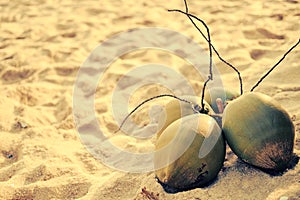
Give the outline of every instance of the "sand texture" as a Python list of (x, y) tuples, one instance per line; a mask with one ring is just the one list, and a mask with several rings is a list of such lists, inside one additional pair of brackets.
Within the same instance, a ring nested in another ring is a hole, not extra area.
[[(63, 0), (0, 0), (0, 188), (0, 199), (7, 200), (53, 199), (112, 200), (182, 200), (233, 199), (254, 200), (300, 199), (300, 163), (297, 164), (282, 175), (272, 176), (246, 164), (240, 160), (228, 149), (224, 166), (215, 181), (207, 187), (173, 194), (167, 193), (155, 179), (155, 172), (139, 173), (127, 173), (110, 168), (92, 156), (81, 141), (74, 122), (73, 109), (73, 91), (78, 70), (96, 46), (115, 35), (135, 28), (158, 27), (172, 30), (191, 38), (204, 49), (208, 50), (206, 42), (185, 15), (170, 12), (166, 9), (184, 9), (183, 1), (179, 0), (166, 1), (154, 0), (150, 1), (116, 0)], [(240, 70), (244, 83), (244, 90), (248, 91), (267, 70), (276, 63), (289, 48), (296, 43), (300, 35), (300, 0), (276, 0), (272, 1), (246, 0), (203, 1), (189, 0), (190, 12), (204, 20), (210, 28), (211, 36), (214, 45), (221, 55)], [(147, 140), (136, 139), (120, 132), (114, 133), (118, 127), (113, 117), (111, 104), (112, 94), (118, 80), (135, 67), (153, 63), (164, 65), (184, 76), (192, 86), (196, 93), (200, 94), (204, 77), (196, 76), (190, 63), (171, 53), (158, 50), (139, 50), (119, 57), (111, 64), (99, 82), (95, 95), (95, 108), (97, 120), (114, 145), (132, 152), (148, 152), (154, 149), (155, 137)], [(293, 119), (296, 135), (294, 152), (300, 156), (300, 48), (299, 46), (254, 90), (269, 95), (280, 103)], [(169, 92), (166, 88), (156, 85), (148, 85), (133, 92), (128, 105), (124, 105), (129, 111), (142, 101), (152, 96)], [(239, 85), (236, 73), (225, 65), (214, 54), (214, 63), (220, 73), (224, 86), (239, 91)], [(133, 117), (134, 121), (140, 124), (149, 125), (148, 108), (156, 104), (163, 105), (169, 99), (160, 99), (143, 106)], [(124, 91), (142, 80), (137, 77), (132, 76)], [(95, 79), (95, 71), (86, 72), (86, 80)], [(80, 127), (86, 131), (93, 129), (81, 121)], [(175, 86), (179, 83), (171, 79), (167, 80)], [(95, 59), (96, 64), (103, 61)], [(179, 92), (185, 95), (185, 89)]]

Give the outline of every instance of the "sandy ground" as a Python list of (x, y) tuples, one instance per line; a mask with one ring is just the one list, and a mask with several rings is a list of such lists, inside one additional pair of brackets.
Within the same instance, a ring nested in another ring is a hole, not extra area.
[[(0, 199), (105, 199), (109, 200), (124, 199), (132, 200), (155, 199), (141, 192), (144, 187), (159, 200), (178, 199), (178, 200), (203, 199), (300, 199), (300, 163), (280, 176), (272, 176), (250, 166), (237, 159), (232, 153), (228, 153), (224, 165), (216, 181), (208, 187), (172, 194), (166, 193), (155, 180), (153, 172), (135, 174), (122, 172), (109, 168), (90, 155), (82, 143), (75, 127), (72, 111), (73, 89), (77, 73), (81, 65), (97, 45), (116, 34), (133, 28), (156, 27), (171, 29), (193, 39), (206, 49), (207, 44), (185, 16), (175, 13), (168, 13), (167, 9), (184, 9), (183, 1), (173, 0), (167, 3), (159, 0), (145, 1), (106, 0), (102, 1), (50, 0), (17, 0), (13, 1), (1, 0), (0, 5), (0, 85), (1, 89), (0, 108)], [(212, 40), (221, 55), (240, 70), (244, 81), (244, 90), (248, 91), (265, 72), (298, 40), (300, 31), (300, 2), (296, 0), (255, 1), (247, 0), (203, 1), (189, 0), (190, 12), (205, 20), (210, 27)], [(95, 97), (95, 107), (98, 120), (112, 138), (114, 144), (135, 151), (147, 151), (153, 149), (153, 139), (142, 143), (121, 134), (113, 135), (117, 127), (112, 117), (110, 99), (117, 80), (129, 70), (138, 65), (156, 63), (171, 66), (187, 78), (199, 94), (203, 83), (201, 77), (194, 76), (193, 70), (185, 61), (169, 53), (158, 51), (141, 51), (123, 56), (111, 64), (97, 90)], [(256, 90), (274, 98), (286, 109), (294, 121), (296, 133), (295, 153), (300, 156), (300, 104), (300, 50), (298, 46)], [(130, 109), (143, 100), (157, 94), (167, 92), (164, 88), (156, 86), (148, 86), (133, 93), (130, 102)], [(238, 89), (238, 80), (236, 74), (215, 57), (214, 62), (220, 72), (225, 86)], [(148, 122), (146, 106), (135, 117), (136, 121), (142, 124)]]

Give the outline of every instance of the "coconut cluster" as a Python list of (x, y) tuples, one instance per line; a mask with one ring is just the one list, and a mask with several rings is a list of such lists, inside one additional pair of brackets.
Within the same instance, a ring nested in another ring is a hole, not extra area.
[(222, 115), (222, 120), (216, 113), (222, 111), (217, 104), (220, 99), (216, 96), (212, 97), (208, 95), (204, 104), (206, 114), (201, 114), (194, 109), (193, 105), (200, 105), (201, 98), (186, 96), (184, 98), (192, 102), (192, 106), (188, 104), (174, 100), (170, 101), (166, 106), (165, 112), (160, 116), (159, 131), (157, 137), (154, 164), (156, 168), (156, 176), (159, 182), (165, 187), (177, 190), (185, 190), (191, 188), (205, 186), (214, 180), (217, 176), (223, 165), (225, 157), (225, 140), (236, 155), (245, 162), (262, 169), (271, 171), (281, 172), (287, 169), (292, 159), (295, 135), (294, 126), (288, 114), (280, 104), (270, 97), (261, 93), (251, 92), (239, 96), (238, 94), (231, 91), (226, 91), (226, 98), (221, 100), (224, 102), (230, 101), (226, 106)]

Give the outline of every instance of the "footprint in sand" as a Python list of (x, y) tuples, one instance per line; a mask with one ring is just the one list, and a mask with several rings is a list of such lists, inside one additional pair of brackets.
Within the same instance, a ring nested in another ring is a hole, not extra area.
[(284, 51), (280, 50), (275, 50), (259, 49), (254, 49), (250, 51), (250, 57), (254, 60), (258, 60), (262, 58), (267, 58), (273, 60), (279, 57), (284, 54)]
[(245, 38), (250, 39), (256, 40), (259, 39), (273, 39), (282, 40), (286, 38), (284, 37), (286, 36), (273, 33), (270, 31), (266, 29), (262, 28), (258, 28), (255, 30), (249, 30), (243, 31)]
[(55, 67), (55, 70), (58, 75), (63, 76), (73, 76), (77, 73), (78, 69), (77, 67), (70, 67), (65, 66), (61, 67)]
[(257, 60), (261, 58), (262, 58), (266, 51), (265, 50), (257, 49), (253, 49), (255, 50), (251, 50), (250, 53), (250, 57), (255, 60)]
[(28, 78), (33, 75), (35, 71), (34, 71), (30, 69), (17, 70), (13, 69), (9, 69), (3, 73), (1, 77), (1, 78), (4, 83), (14, 83)]

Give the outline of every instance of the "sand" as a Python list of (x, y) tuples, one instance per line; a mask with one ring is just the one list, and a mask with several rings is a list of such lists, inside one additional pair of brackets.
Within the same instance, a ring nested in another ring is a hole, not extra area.
[[(7, 1), (0, 1), (0, 85), (1, 89), (0, 108), (0, 199), (82, 199), (133, 200), (152, 199), (167, 200), (202, 199), (269, 199), (300, 199), (300, 163), (279, 176), (272, 176), (244, 163), (229, 151), (224, 166), (216, 179), (210, 186), (174, 194), (166, 193), (156, 180), (153, 172), (141, 173), (127, 173), (108, 167), (89, 153), (81, 141), (75, 126), (72, 107), (74, 85), (79, 68), (96, 46), (114, 35), (134, 28), (157, 27), (173, 30), (195, 40), (203, 48), (208, 50), (205, 41), (185, 16), (177, 13), (168, 13), (167, 9), (184, 9), (183, 1), (179, 0), (168, 2), (156, 0), (127, 1), (123, 0), (109, 1), (78, 1), (72, 0), (58, 1), (43, 0), (35, 1), (23, 0)], [(222, 56), (240, 70), (243, 78), (245, 91), (249, 91), (261, 76), (298, 40), (300, 31), (300, 4), (299, 0), (253, 1), (247, 0), (203, 1), (189, 0), (190, 12), (205, 20), (210, 27), (213, 44)], [(114, 61), (105, 73), (103, 81), (99, 83), (95, 97), (95, 107), (97, 119), (116, 146), (136, 152), (145, 152), (153, 150), (154, 138), (144, 141), (127, 136), (121, 133), (114, 134), (117, 126), (112, 116), (111, 101), (112, 92), (120, 77), (136, 66), (152, 63), (166, 65), (182, 74), (200, 95), (203, 79), (195, 74), (189, 63), (170, 53), (152, 50), (140, 50), (125, 55)], [(296, 136), (294, 152), (300, 156), (300, 76), (300, 49), (298, 46), (255, 91), (269, 95), (279, 102), (287, 111), (294, 121)], [(130, 99), (129, 110), (145, 99), (157, 94), (166, 93), (165, 88), (155, 85), (136, 90)], [(239, 90), (238, 79), (235, 73), (215, 57), (214, 62), (226, 87)], [(165, 103), (166, 99), (161, 99), (144, 106), (133, 118), (142, 125), (149, 123), (147, 108), (152, 105)], [(89, 75), (93, 78), (93, 72)]]

